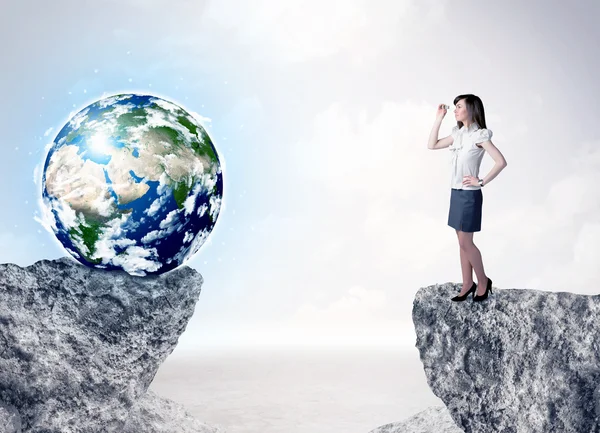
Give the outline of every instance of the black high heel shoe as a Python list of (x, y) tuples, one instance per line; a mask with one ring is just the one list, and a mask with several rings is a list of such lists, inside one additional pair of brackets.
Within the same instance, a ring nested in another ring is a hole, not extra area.
[(492, 293), (492, 280), (488, 277), (487, 287), (486, 288), (486, 292), (482, 295), (481, 296), (477, 295), (474, 294), (473, 301), (476, 302), (485, 300), (488, 296), (488, 292), (491, 293)]
[(453, 301), (457, 302), (464, 301), (468, 296), (471, 292), (473, 292), (473, 296), (475, 296), (477, 285), (476, 283), (473, 283), (472, 287), (470, 288), (468, 292), (461, 296), (458, 296), (458, 295), (450, 299)]

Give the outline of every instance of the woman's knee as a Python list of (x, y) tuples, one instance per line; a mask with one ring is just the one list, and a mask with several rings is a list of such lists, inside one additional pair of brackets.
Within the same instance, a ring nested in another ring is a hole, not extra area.
[(458, 235), (460, 248), (466, 251), (470, 249), (475, 246), (474, 245), (472, 235), (472, 233), (464, 232), (459, 232)]

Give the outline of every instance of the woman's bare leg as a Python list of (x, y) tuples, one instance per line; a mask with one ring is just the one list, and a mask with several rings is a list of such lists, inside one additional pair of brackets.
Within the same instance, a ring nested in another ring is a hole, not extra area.
[(462, 250), (473, 267), (473, 268), (477, 277), (478, 283), (476, 294), (481, 296), (485, 293), (488, 279), (485, 273), (480, 250), (475, 245), (473, 242), (473, 232), (466, 232), (458, 231), (459, 242)]
[[(460, 246), (460, 242), (459, 241), (460, 260), (461, 264), (462, 276), (463, 280), (462, 289), (459, 295), (460, 296), (464, 295), (471, 287), (473, 283), (473, 268), (466, 254)], [(459, 231), (455, 230), (458, 236)]]

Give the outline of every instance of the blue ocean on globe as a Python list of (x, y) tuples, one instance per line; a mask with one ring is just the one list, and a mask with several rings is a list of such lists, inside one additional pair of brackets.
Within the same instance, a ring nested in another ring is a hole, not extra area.
[(216, 149), (205, 130), (193, 116), (174, 103), (151, 95), (119, 94), (96, 101), (75, 114), (58, 133), (46, 157), (42, 179), (42, 199), (44, 218), (68, 253), (87, 266), (111, 270), (123, 270), (132, 275), (142, 276), (167, 272), (182, 264), (200, 249), (215, 226), (221, 207), (223, 191), (222, 169)]

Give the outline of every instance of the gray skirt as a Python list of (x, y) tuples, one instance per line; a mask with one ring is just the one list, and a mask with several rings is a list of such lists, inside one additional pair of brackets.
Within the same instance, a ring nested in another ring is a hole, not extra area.
[(476, 232), (481, 230), (483, 195), (481, 189), (469, 190), (457, 189), (451, 188), (450, 206), (448, 218), (448, 225), (458, 230), (465, 232)]

